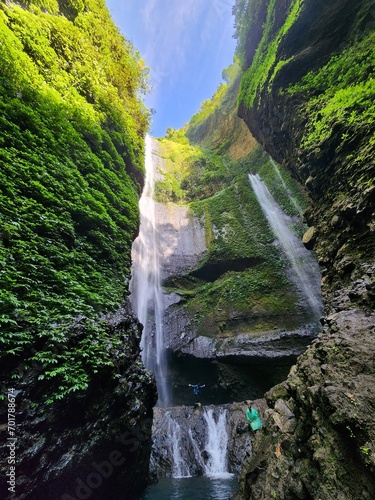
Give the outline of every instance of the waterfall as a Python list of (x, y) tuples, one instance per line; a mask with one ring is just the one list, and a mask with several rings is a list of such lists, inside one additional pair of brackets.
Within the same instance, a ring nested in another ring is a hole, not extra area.
[(167, 366), (166, 351), (163, 338), (162, 317), (164, 308), (163, 303), (163, 295), (161, 286), (160, 265), (160, 245), (156, 215), (156, 203), (154, 199), (154, 188), (156, 172), (156, 167), (153, 156), (153, 139), (147, 135), (145, 142), (145, 167), (146, 171), (145, 184), (139, 204), (140, 214), (140, 227), (139, 234), (133, 244), (132, 251), (132, 279), (130, 285), (130, 297), (133, 308), (143, 328), (141, 343), (142, 351), (142, 358), (146, 368), (152, 371), (156, 377), (159, 399), (157, 403), (161, 406), (168, 406), (169, 398), (166, 371)]
[(230, 476), (227, 470), (227, 454), (228, 438), (226, 418), (226, 410), (222, 411), (219, 415), (216, 422), (214, 415), (214, 409), (207, 409), (203, 415), (207, 425), (207, 441), (205, 449), (208, 454), (208, 460), (205, 465), (205, 475), (216, 478), (221, 477), (226, 477)]
[(270, 162), (274, 169), (283, 187), (287, 193), (289, 197), (290, 200), (296, 209), (299, 214), (302, 215), (303, 211), (302, 209), (294, 197), (293, 194), (287, 186), (283, 178), (282, 177), (279, 169), (278, 166), (271, 156), (270, 157)]
[(159, 477), (186, 478), (196, 476), (205, 476), (211, 479), (227, 479), (234, 476), (228, 472), (228, 451), (229, 439), (227, 427), (228, 423), (227, 409), (223, 407), (211, 407), (196, 411), (190, 407), (174, 407), (166, 409), (158, 408), (154, 415), (153, 442), (151, 458), (152, 472)]
[(290, 264), (292, 272), (291, 278), (305, 298), (310, 308), (314, 318), (314, 322), (318, 323), (322, 312), (322, 307), (320, 289), (320, 274), (318, 265), (313, 256), (304, 246), (300, 239), (295, 236), (290, 228), (291, 220), (282, 210), (258, 175), (249, 173), (249, 179), (255, 194), (272, 230), (284, 252)]
[(172, 419), (169, 412), (167, 412), (166, 417), (168, 424), (168, 433), (170, 437), (169, 443), (171, 447), (171, 456), (173, 460), (172, 465), (172, 478), (178, 478), (191, 477), (191, 471), (190, 473), (189, 463), (182, 454), (183, 448), (181, 448), (182, 444), (181, 439), (181, 429), (179, 425), (176, 421)]

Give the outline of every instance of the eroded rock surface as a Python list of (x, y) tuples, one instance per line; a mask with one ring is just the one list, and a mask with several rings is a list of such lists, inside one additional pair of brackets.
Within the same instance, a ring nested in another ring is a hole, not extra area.
[(246, 471), (243, 475), (243, 489), (240, 498), (262, 499), (269, 498), (307, 498), (372, 499), (375, 494), (375, 419), (374, 415), (375, 387), (375, 347), (374, 343), (375, 325), (375, 316), (356, 310), (338, 312), (327, 317), (324, 331), (299, 360), (292, 370), (286, 382), (274, 388), (265, 395), (270, 408), (265, 412), (266, 421), (265, 429), (253, 446), (253, 455)]

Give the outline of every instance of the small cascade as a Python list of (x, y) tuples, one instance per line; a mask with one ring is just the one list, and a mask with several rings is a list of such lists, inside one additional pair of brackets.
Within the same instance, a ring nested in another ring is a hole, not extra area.
[(162, 317), (164, 309), (160, 270), (160, 244), (156, 216), (156, 203), (154, 199), (154, 189), (156, 169), (153, 159), (153, 140), (150, 136), (146, 136), (145, 166), (146, 170), (145, 185), (139, 204), (140, 212), (140, 227), (139, 234), (133, 244), (132, 251), (132, 279), (130, 284), (131, 300), (133, 308), (140, 322), (144, 326), (141, 343), (143, 361), (147, 369), (151, 370), (156, 377), (159, 399), (157, 403), (161, 406), (167, 406), (169, 401), (169, 395), (166, 372), (167, 367), (166, 352), (163, 337)]
[(292, 273), (290, 277), (303, 295), (309, 305), (315, 324), (319, 324), (319, 320), (322, 312), (322, 307), (320, 287), (320, 274), (318, 265), (312, 253), (307, 250), (300, 239), (295, 236), (290, 228), (291, 220), (283, 211), (260, 178), (258, 174), (249, 174), (249, 179), (255, 194), (272, 230), (284, 252), (286, 257), (290, 264)]
[(205, 474), (206, 475), (212, 478), (225, 477), (232, 476), (228, 473), (227, 466), (227, 457), (228, 439), (226, 411), (222, 411), (215, 420), (213, 409), (209, 409), (204, 412), (203, 416), (207, 424), (207, 441), (205, 449), (208, 454), (208, 459), (204, 466)]
[(165, 416), (167, 421), (168, 427), (168, 434), (170, 437), (169, 443), (171, 456), (173, 460), (172, 464), (172, 477), (177, 478), (192, 477), (190, 470), (189, 464), (186, 459), (182, 454), (183, 448), (181, 449), (182, 442), (181, 441), (181, 429), (179, 425), (176, 421), (172, 419), (168, 411)]
[(301, 207), (298, 203), (296, 199), (294, 198), (293, 194), (287, 186), (283, 178), (282, 177), (279, 169), (278, 166), (271, 156), (269, 157), (270, 161), (270, 162), (274, 169), (277, 175), (280, 180), (282, 185), (287, 193), (289, 198), (291, 202), (294, 206), (299, 214), (302, 216), (303, 212), (303, 211)]
[(191, 451), (191, 455), (193, 458), (192, 462), (196, 464), (196, 471), (203, 471), (204, 469), (204, 463), (200, 447), (195, 437), (194, 436), (191, 428), (188, 428), (188, 433), (190, 441)]
[(228, 471), (228, 450), (229, 444), (227, 414), (227, 409), (223, 407), (212, 407), (206, 408), (202, 411), (196, 411), (192, 408), (184, 407), (174, 407), (166, 410), (159, 409), (154, 417), (153, 444), (151, 460), (153, 473), (158, 477), (186, 478), (196, 476), (206, 476), (212, 479), (227, 479), (233, 477)]

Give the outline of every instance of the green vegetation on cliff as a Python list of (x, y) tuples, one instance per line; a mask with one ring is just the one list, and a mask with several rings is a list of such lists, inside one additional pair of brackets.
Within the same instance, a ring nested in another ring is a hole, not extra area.
[[(278, 327), (287, 326), (289, 315), (298, 316), (296, 291), (287, 278), (279, 250), (273, 244), (274, 238), (249, 181), (248, 172), (259, 173), (274, 197), (289, 215), (298, 217), (307, 205), (306, 197), (293, 179), (278, 168), (258, 145), (237, 115), (237, 98), (239, 90), (239, 68), (237, 59), (223, 74), (227, 76), (227, 83), (220, 86), (212, 99), (204, 102), (198, 112), (182, 130), (169, 129), (166, 137), (160, 140), (160, 149), (164, 163), (163, 180), (157, 182), (156, 191), (158, 201), (188, 205), (204, 227), (208, 251), (195, 270), (188, 275), (169, 279), (165, 284), (169, 289), (177, 292), (181, 297), (181, 305), (192, 319), (192, 328), (200, 334), (212, 336), (227, 336), (250, 331), (254, 334)], [(296, 230), (302, 236), (302, 224), (296, 223)]]
[[(306, 201), (294, 181), (284, 174), (277, 173), (269, 158), (259, 147), (242, 159), (234, 159), (221, 154), (221, 145), (216, 149), (190, 143), (182, 130), (177, 131), (169, 129), (167, 137), (160, 139), (160, 153), (163, 158), (163, 180), (156, 182), (157, 201), (189, 205), (193, 213), (201, 222), (205, 229), (207, 252), (196, 269), (188, 275), (169, 278), (165, 284), (168, 290), (177, 292), (181, 297), (180, 305), (192, 320), (191, 326), (197, 333), (210, 336), (227, 336), (250, 331), (254, 334), (288, 324), (287, 316), (297, 313), (295, 290), (286, 277), (285, 270), (277, 248), (273, 244), (274, 238), (249, 182), (248, 172), (259, 172), (280, 204), (292, 215), (301, 215), (286, 194), (280, 179), (282, 174), (284, 184), (296, 198), (301, 206), (306, 206)], [(211, 110), (205, 120), (210, 121), (217, 107), (206, 104), (206, 108)], [(212, 136), (209, 132), (204, 139), (205, 145)], [(215, 95), (212, 102), (218, 103)], [(204, 119), (201, 124), (204, 128)]]
[[(110, 17), (103, 0), (36, 0), (19, 3), (2, 3), (0, 9), (0, 222), (1, 306), (0, 317), (3, 364), (11, 370), (22, 360), (24, 370), (31, 366), (38, 369), (39, 378), (55, 381), (54, 394), (59, 397), (71, 391), (85, 388), (90, 377), (100, 366), (110, 364), (113, 341), (97, 325), (87, 326), (88, 336), (75, 339), (75, 349), (67, 349), (69, 327), (74, 319), (82, 315), (91, 320), (114, 308), (121, 302), (130, 268), (130, 249), (139, 221), (137, 201), (143, 181), (143, 139), (148, 123), (148, 113), (138, 95), (146, 90), (143, 63), (133, 46), (121, 36)], [(23, 374), (13, 373), (15, 379)]]
[[(333, 134), (341, 133), (342, 147), (351, 142), (355, 133), (360, 129), (370, 132), (366, 137), (366, 145), (359, 149), (350, 152), (348, 158), (357, 164), (372, 160), (375, 143), (375, 78), (375, 33), (371, 31), (368, 35), (340, 53), (332, 57), (329, 62), (317, 71), (309, 72), (299, 83), (289, 87), (286, 92), (293, 95), (300, 94), (308, 103), (305, 110), (308, 120), (301, 146), (305, 149), (312, 149), (330, 139)], [(367, 182), (371, 183), (371, 178), (367, 178)]]
[[(322, 284), (326, 316), (323, 322), (323, 332), (299, 360), (284, 384), (273, 389), (266, 395), (268, 405), (263, 430), (255, 439), (252, 460), (244, 468), (238, 498), (266, 499), (273, 498), (354, 498), (374, 496), (374, 456), (373, 415), (374, 397), (369, 388), (374, 385), (374, 371), (367, 355), (372, 349), (374, 298), (374, 260), (375, 250), (374, 227), (375, 63), (375, 24), (373, 0), (359, 0), (355, 3), (345, 0), (304, 0), (295, 21), (285, 7), (298, 5), (292, 0), (284, 2), (237, 0), (238, 12), (237, 27), (246, 73), (241, 84), (240, 114), (263, 145), (304, 184), (310, 196), (310, 208), (304, 213), (313, 237), (304, 239), (317, 253), (321, 264), (325, 266)], [(239, 8), (251, 5), (268, 6), (267, 21), (259, 31), (255, 30), (251, 11)]]
[(234, 159), (239, 159), (247, 155), (257, 147), (256, 142), (241, 119), (237, 115), (237, 99), (241, 77), (241, 73), (238, 59), (235, 55), (234, 61), (231, 65), (224, 69), (222, 75), (225, 82), (221, 83), (213, 97), (203, 102), (199, 110), (184, 127), (186, 135), (192, 143), (196, 144), (208, 150), (213, 150), (219, 155), (223, 155), (228, 156)]
[[(255, 52), (251, 65), (245, 72), (242, 78), (241, 85), (241, 90), (239, 96), (239, 101), (244, 103), (248, 107), (252, 106), (267, 82), (271, 83), (282, 66), (289, 61), (277, 58), (277, 51), (281, 40), (287, 33), (298, 17), (304, 0), (295, 0), (291, 1), (287, 12), (285, 21), (279, 27), (278, 23), (279, 21), (276, 12), (276, 0), (270, 0), (267, 5), (267, 13), (265, 22), (262, 28), (262, 36)], [(257, 15), (261, 2), (258, 0), (250, 0), (246, 9), (234, 8), (234, 12), (237, 16), (237, 36), (240, 42), (237, 49), (238, 51), (245, 50), (244, 43), (240, 40), (247, 37), (251, 29), (253, 22), (257, 20)], [(243, 0), (239, 0), (240, 5)]]

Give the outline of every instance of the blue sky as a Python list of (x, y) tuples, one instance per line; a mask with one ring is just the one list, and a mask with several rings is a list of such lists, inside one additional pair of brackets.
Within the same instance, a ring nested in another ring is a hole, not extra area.
[(222, 80), (222, 70), (232, 62), (235, 48), (235, 41), (232, 37), (233, 31), (233, 18), (231, 12), (234, 0), (105, 0), (114, 21), (125, 37), (131, 40), (150, 69), (153, 91), (145, 100), (147, 106), (155, 110), (151, 132), (156, 137), (163, 136), (167, 127), (179, 128), (197, 112), (202, 101), (211, 97)]

